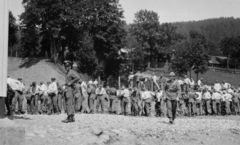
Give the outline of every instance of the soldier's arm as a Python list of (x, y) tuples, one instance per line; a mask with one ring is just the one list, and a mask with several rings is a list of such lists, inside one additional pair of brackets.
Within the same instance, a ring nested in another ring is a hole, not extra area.
[(71, 85), (79, 81), (80, 79), (79, 75), (75, 72), (73, 71), (71, 71), (71, 74), (70, 74), (73, 79), (67, 83), (67, 85)]

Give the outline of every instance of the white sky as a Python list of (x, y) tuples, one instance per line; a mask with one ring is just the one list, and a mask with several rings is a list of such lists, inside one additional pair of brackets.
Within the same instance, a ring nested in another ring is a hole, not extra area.
[[(200, 20), (209, 18), (228, 17), (232, 17), (239, 18), (240, 16), (240, 0), (119, 0), (119, 1), (123, 8), (125, 12), (124, 15), (125, 15), (125, 19), (128, 23), (132, 23), (134, 18), (134, 14), (138, 11), (142, 9), (152, 10), (156, 12), (157, 12), (160, 17), (160, 22), (172, 22), (183, 21)], [(18, 15), (20, 15), (23, 11), (24, 10), (22, 6), (22, 0), (9, 0), (9, 9), (13, 12), (14, 16), (18, 19)]]

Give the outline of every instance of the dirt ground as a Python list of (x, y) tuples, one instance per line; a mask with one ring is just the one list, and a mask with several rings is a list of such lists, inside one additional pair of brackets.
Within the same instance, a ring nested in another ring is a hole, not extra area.
[(171, 145), (211, 145), (215, 144), (222, 145), (240, 145), (240, 116), (216, 117), (196, 117), (192, 118), (186, 117), (179, 117), (173, 125), (168, 124), (168, 119), (164, 117), (159, 118), (153, 117), (138, 117), (102, 114), (78, 114), (75, 116), (76, 122), (74, 123), (65, 124), (60, 121), (66, 118), (65, 113), (60, 115), (54, 115), (50, 116), (44, 115), (28, 115), (16, 116), (12, 118), (15, 123), (25, 127), (26, 133), (25, 137), (26, 141), (26, 145), (99, 145), (103, 144), (110, 145), (162, 145), (166, 144)]

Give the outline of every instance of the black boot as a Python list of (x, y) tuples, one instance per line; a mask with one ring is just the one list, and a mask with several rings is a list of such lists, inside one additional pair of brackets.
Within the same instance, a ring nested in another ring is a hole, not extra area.
[(68, 123), (70, 119), (70, 115), (68, 115), (68, 116), (65, 120), (61, 121), (64, 123)]

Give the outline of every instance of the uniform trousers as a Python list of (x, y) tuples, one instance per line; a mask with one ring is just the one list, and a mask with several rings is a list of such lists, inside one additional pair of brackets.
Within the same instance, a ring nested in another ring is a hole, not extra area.
[(58, 93), (58, 110), (61, 112), (63, 112), (63, 100), (62, 93)]
[(73, 99), (74, 101), (74, 95), (73, 91), (71, 87), (67, 87), (65, 92), (64, 93), (65, 100), (66, 106), (66, 112), (68, 116), (76, 114), (75, 113)]
[(173, 119), (173, 121), (176, 117), (177, 106), (177, 102), (178, 101), (174, 100), (167, 99), (166, 101), (167, 111), (167, 115), (169, 119)]

